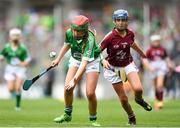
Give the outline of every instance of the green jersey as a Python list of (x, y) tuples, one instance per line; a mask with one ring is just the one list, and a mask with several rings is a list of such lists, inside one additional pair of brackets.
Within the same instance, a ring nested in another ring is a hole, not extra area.
[(77, 40), (73, 37), (73, 33), (71, 29), (68, 29), (66, 32), (65, 43), (66, 43), (70, 44), (71, 48), (71, 53), (72, 57), (76, 59), (77, 60), (81, 61), (83, 59), (88, 61), (92, 61), (96, 58), (100, 56), (101, 51), (95, 40), (94, 34), (90, 31), (88, 31), (88, 36), (86, 41), (82, 40), (84, 39), (78, 40)]
[(0, 55), (2, 55), (6, 60), (8, 64), (10, 64), (14, 65), (15, 63), (19, 63), (20, 61), (24, 61), (28, 59), (29, 59), (27, 49), (24, 44), (20, 43), (15, 49), (13, 48), (12, 47), (10, 43), (7, 43), (4, 47), (2, 51), (1, 50)]

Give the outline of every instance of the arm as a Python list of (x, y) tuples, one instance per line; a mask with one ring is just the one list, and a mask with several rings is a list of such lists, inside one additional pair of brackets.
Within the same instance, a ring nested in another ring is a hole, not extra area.
[(108, 46), (111, 38), (111, 34), (109, 33), (103, 38), (104, 39), (100, 42), (99, 47), (101, 51), (100, 57), (101, 59), (101, 63), (103, 67), (109, 69), (110, 65), (108, 61), (105, 59), (104, 60), (103, 54), (105, 54), (105, 52), (103, 52), (105, 48), (106, 50)]
[(18, 65), (20, 66), (24, 66), (24, 67), (28, 65), (30, 62), (30, 58), (26, 59), (26, 60), (19, 63)]
[(5, 53), (4, 48), (1, 52), (0, 50), (0, 61), (3, 61), (4, 59), (4, 53), (5, 55), (4, 51)]
[(79, 68), (78, 69), (75, 75), (68, 85), (67, 84), (65, 88), (67, 89), (65, 90), (70, 90), (71, 88), (75, 88), (74, 87), (80, 79), (84, 72), (87, 64), (88, 64), (88, 61), (86, 60), (82, 60), (82, 61)]
[(0, 54), (0, 61), (3, 61), (4, 60), (4, 56)]
[(58, 65), (64, 56), (66, 52), (70, 49), (70, 45), (66, 43), (65, 42), (63, 46), (60, 50), (58, 56), (56, 59), (52, 61), (52, 66), (54, 66), (54, 67)]
[(109, 69), (110, 67), (110, 66), (109, 62), (105, 59), (104, 60), (103, 56), (101, 52), (100, 57), (101, 61), (100, 61), (103, 67)]
[(138, 52), (142, 58), (146, 58), (146, 55), (142, 49), (138, 44), (134, 42), (131, 46), (134, 50)]
[(154, 68), (152, 67), (151, 66), (148, 60), (149, 59), (143, 58), (142, 57), (142, 62), (145, 68), (149, 69), (150, 71), (154, 71)]
[(74, 77), (75, 82), (76, 81), (80, 81), (79, 80), (84, 72), (87, 64), (88, 64), (88, 61), (86, 60), (82, 60), (82, 61), (79, 68), (78, 69)]

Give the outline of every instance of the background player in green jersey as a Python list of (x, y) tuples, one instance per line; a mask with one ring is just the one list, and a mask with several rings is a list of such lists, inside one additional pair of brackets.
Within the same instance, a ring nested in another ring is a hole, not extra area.
[(9, 31), (9, 42), (5, 44), (5, 45), (1, 52), (0, 53), (0, 59), (1, 61), (5, 59), (7, 63), (5, 70), (5, 72), (4, 77), (7, 82), (8, 88), (11, 93), (11, 94), (15, 94), (16, 98), (16, 110), (20, 110), (21, 92), (21, 87), (23, 80), (25, 77), (26, 67), (30, 61), (30, 57), (28, 55), (27, 48), (20, 42), (22, 34), (21, 30), (16, 28), (14, 28)]
[(89, 118), (93, 126), (99, 126), (101, 125), (96, 122), (97, 116), (96, 118), (97, 101), (95, 91), (96, 88), (99, 75), (100, 53), (101, 52), (95, 40), (94, 34), (90, 31), (88, 30), (89, 26), (89, 19), (83, 15), (79, 15), (74, 17), (71, 24), (71, 28), (66, 31), (65, 43), (64, 44), (60, 51), (58, 56), (52, 63), (53, 66), (57, 66), (62, 59), (65, 53), (70, 49), (71, 49), (71, 57), (69, 61), (69, 69), (66, 76), (64, 93), (65, 105), (64, 114), (61, 116), (54, 119), (54, 121), (58, 123), (67, 122), (71, 121), (72, 115), (71, 115), (73, 107), (73, 91), (75, 86), (85, 71), (86, 73), (86, 93), (88, 100), (89, 113), (90, 117)]

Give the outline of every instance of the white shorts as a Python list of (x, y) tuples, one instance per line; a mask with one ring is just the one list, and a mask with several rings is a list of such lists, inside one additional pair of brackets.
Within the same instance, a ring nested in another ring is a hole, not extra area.
[(25, 67), (21, 67), (17, 66), (7, 65), (5, 69), (5, 73), (4, 76), (5, 80), (15, 80), (17, 76), (18, 77), (24, 79), (26, 78), (26, 68)]
[(122, 80), (120, 76), (121, 75), (119, 75), (114, 71), (116, 70), (120, 70), (122, 68), (124, 69), (126, 75), (127, 75), (132, 72), (138, 72), (138, 69), (134, 63), (133, 61), (132, 63), (131, 63), (128, 65), (124, 67), (119, 67), (115, 67), (111, 65), (110, 68), (111, 69), (108, 69), (104, 68), (104, 75), (105, 79), (106, 79), (113, 84), (117, 83), (122, 82)]
[[(90, 62), (89, 61), (86, 67), (86, 73), (91, 72), (100, 72), (100, 58), (99, 57), (94, 60)], [(75, 66), (76, 67), (80, 67), (80, 63), (82, 62), (75, 59), (72, 57), (71, 57), (69, 61), (69, 67)]]
[(150, 63), (150, 67), (151, 66), (156, 70), (152, 72), (151, 71), (151, 75), (150, 73), (152, 79), (153, 79), (161, 75), (165, 75), (167, 73), (168, 69), (165, 61), (163, 60), (159, 60), (155, 61), (151, 61)]

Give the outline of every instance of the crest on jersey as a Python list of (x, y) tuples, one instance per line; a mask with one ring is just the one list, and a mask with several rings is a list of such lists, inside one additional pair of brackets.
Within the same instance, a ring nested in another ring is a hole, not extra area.
[(119, 47), (118, 43), (117, 45), (114, 45), (113, 47), (114, 49), (118, 49)]
[(122, 43), (121, 43), (123, 48), (127, 48), (125, 47), (129, 44), (126, 42)]
[(119, 59), (125, 59), (126, 55), (126, 52), (123, 52), (123, 50), (120, 50), (120, 51), (116, 53), (116, 58)]

